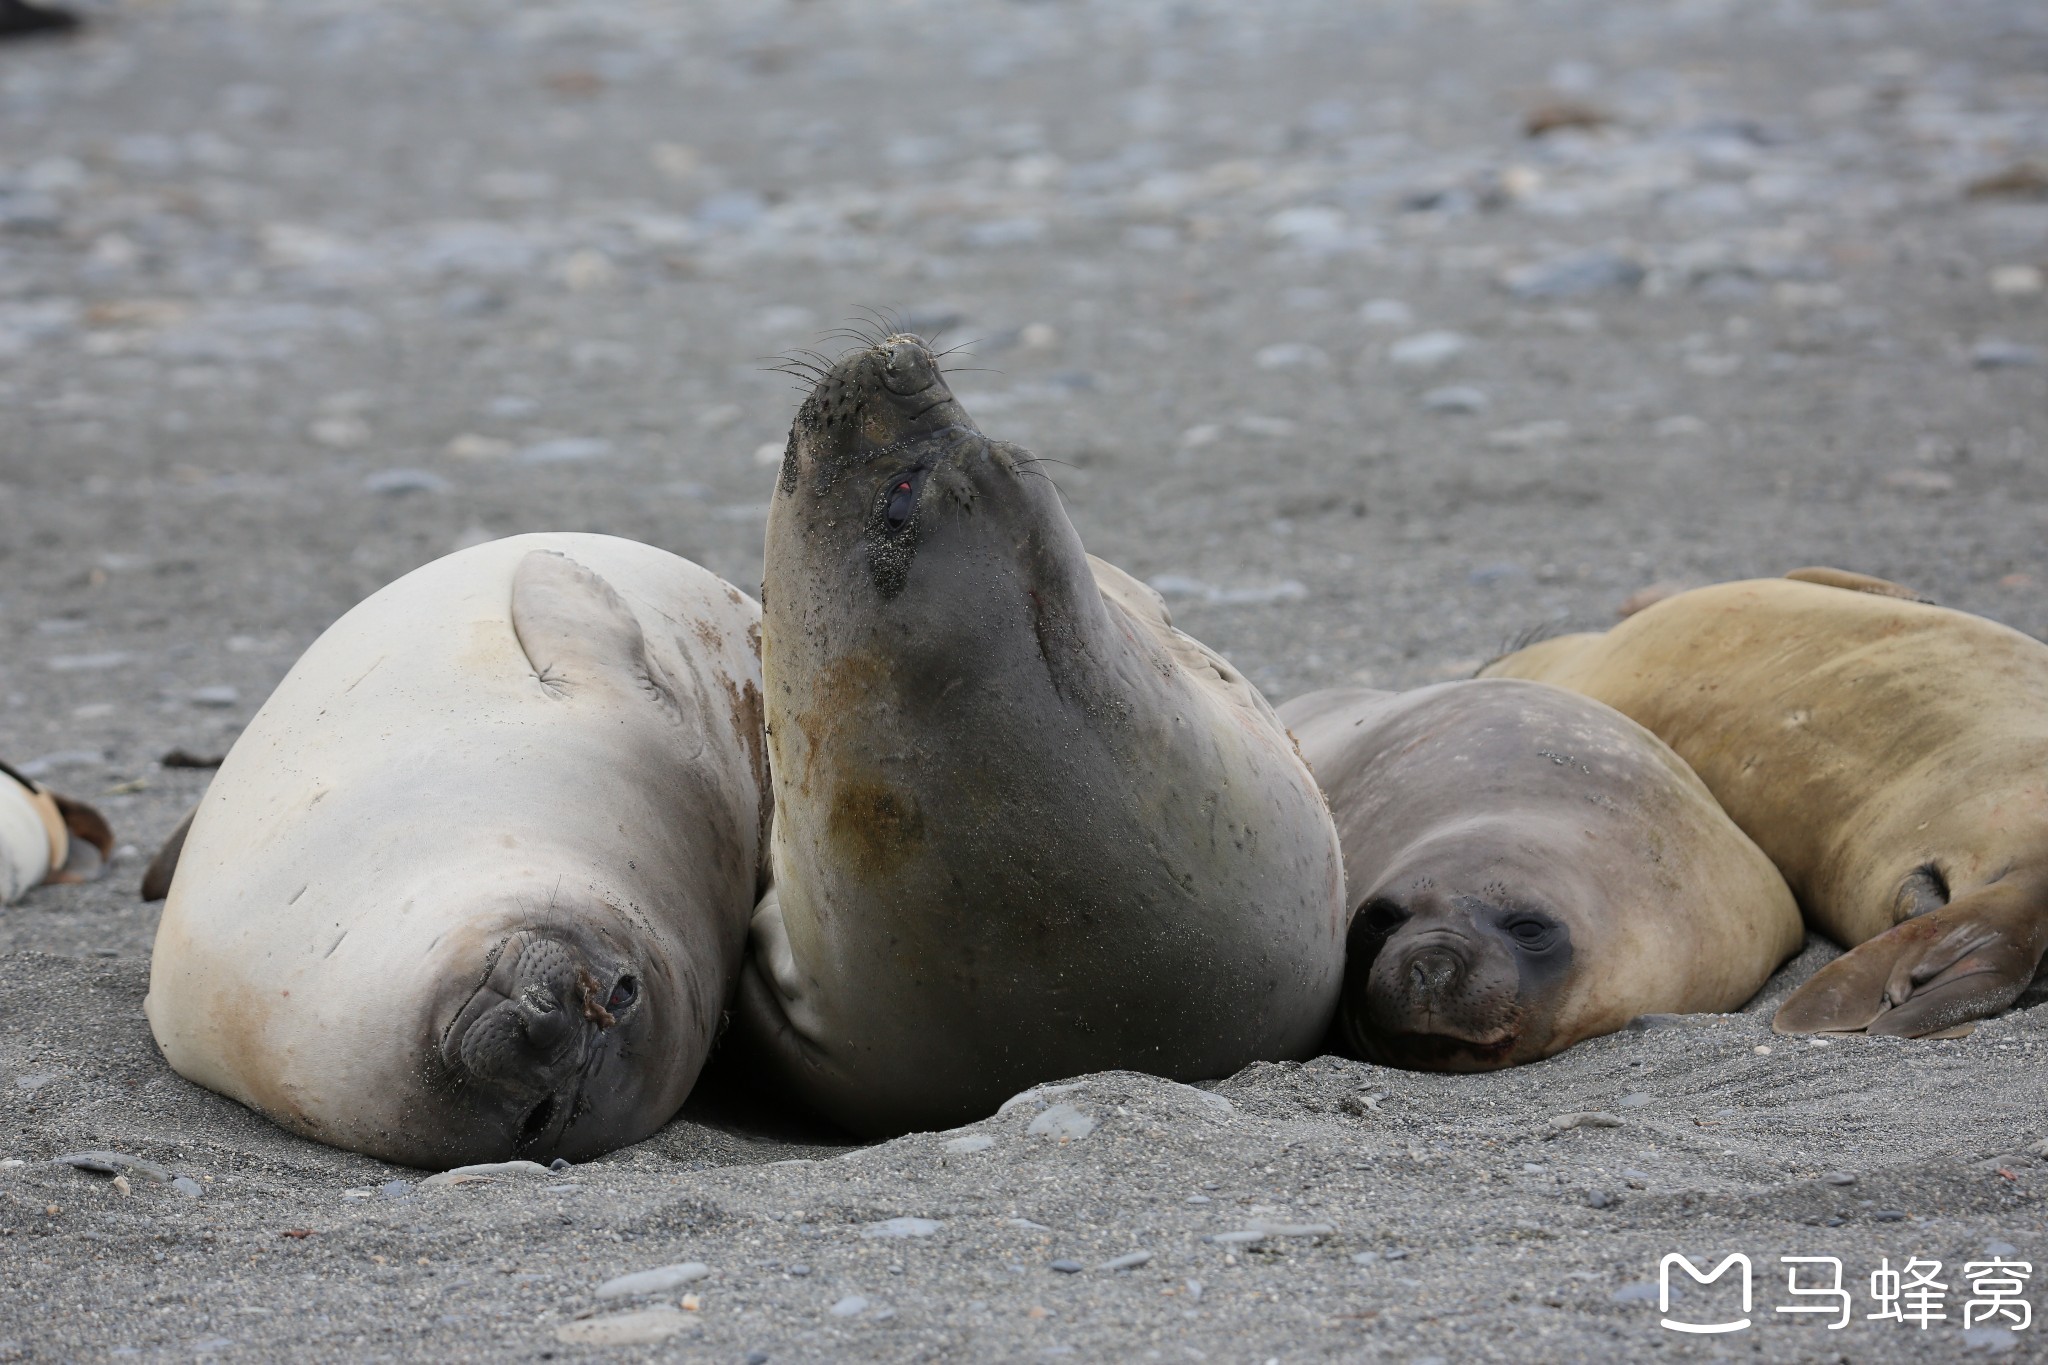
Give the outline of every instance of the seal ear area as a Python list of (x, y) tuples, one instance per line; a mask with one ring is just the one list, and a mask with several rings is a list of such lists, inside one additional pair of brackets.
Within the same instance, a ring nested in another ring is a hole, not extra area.
[(614, 588), (598, 574), (557, 551), (536, 550), (527, 554), (516, 567), (512, 583), (511, 620), (514, 633), (538, 681), (550, 697), (572, 699), (584, 691), (635, 692), (674, 712), (680, 710), (672, 688), (652, 664), (639, 620)]
[(2048, 947), (2048, 887), (2041, 878), (2012, 877), (1961, 896), (1943, 908), (1908, 919), (1824, 967), (1781, 1006), (1772, 1023), (1777, 1033), (1861, 1032), (1899, 1036), (1927, 1036), (1997, 1012), (2017, 998), (2031, 982)]
[(1861, 573), (1821, 566), (1809, 566), (1792, 570), (1783, 575), (1786, 579), (1910, 601), (1930, 605), (1936, 605), (1933, 599), (1901, 584)]

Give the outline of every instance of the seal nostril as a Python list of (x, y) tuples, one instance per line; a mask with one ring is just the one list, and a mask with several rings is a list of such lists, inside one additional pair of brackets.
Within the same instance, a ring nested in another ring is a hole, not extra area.
[(1437, 950), (1420, 954), (1409, 963), (1410, 978), (1416, 990), (1429, 995), (1441, 994), (1453, 984), (1459, 975), (1459, 963), (1448, 953)]

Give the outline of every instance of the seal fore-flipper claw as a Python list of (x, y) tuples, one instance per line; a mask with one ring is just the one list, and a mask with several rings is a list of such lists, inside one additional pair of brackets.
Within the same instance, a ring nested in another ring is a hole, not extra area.
[(2014, 876), (1960, 897), (1942, 909), (1907, 920), (1828, 964), (1784, 1003), (1773, 1020), (1778, 1033), (1865, 1032), (1898, 1036), (1927, 1036), (1994, 1013), (2012, 1003), (2031, 983), (2048, 943), (2048, 889), (2039, 879)]

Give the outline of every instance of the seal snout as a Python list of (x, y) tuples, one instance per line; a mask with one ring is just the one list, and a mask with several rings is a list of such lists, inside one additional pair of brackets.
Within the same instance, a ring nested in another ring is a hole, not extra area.
[(639, 979), (628, 970), (603, 969), (575, 945), (555, 937), (538, 934), (516, 936), (503, 947), (483, 983), (460, 1011), (444, 1039), (444, 1059), (475, 1078), (518, 1088), (550, 1088), (563, 1077), (581, 1070), (588, 1051), (602, 1034), (618, 1026), (639, 1000)]
[(925, 391), (938, 382), (939, 374), (935, 359), (923, 339), (913, 334), (901, 333), (890, 336), (878, 349), (880, 353), (880, 377), (884, 386), (899, 396), (911, 396)]

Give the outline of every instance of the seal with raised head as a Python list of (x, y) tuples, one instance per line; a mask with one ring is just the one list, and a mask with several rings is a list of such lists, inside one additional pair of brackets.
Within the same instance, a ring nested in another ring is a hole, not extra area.
[(235, 743), (191, 820), (156, 937), (145, 1013), (173, 1068), (311, 1138), (405, 1164), (435, 1167), (519, 1157), (584, 1159), (646, 1136), (673, 1115), (690, 1091), (729, 999), (760, 883), (768, 811), (758, 672), (758, 606), (702, 567), (648, 546), (599, 535), (538, 533), (478, 545), (419, 568), (348, 612), (307, 650)]
[(38, 885), (85, 882), (98, 877), (113, 852), (113, 833), (100, 813), (88, 804), (55, 793), (10, 766), (0, 762), (0, 905), (9, 904)]
[(2028, 986), (2048, 945), (2048, 645), (1988, 619), (1926, 603), (1893, 584), (1835, 570), (1810, 569), (1782, 579), (1734, 582), (1687, 591), (1652, 605), (1604, 633), (1554, 637), (1492, 663), (1485, 674), (1548, 681), (1612, 704), (1671, 745), (1784, 874), (1812, 926), (1852, 950), (1826, 966), (1784, 1003), (1774, 1021), (1781, 1032), (1857, 1031), (1910, 1036), (1940, 1032), (2004, 1008)]
[(1329, 799), (1344, 850), (1351, 917), (1343, 994), (1332, 1038), (1339, 1051), (1367, 1060), (1417, 1069), (1471, 1071), (1521, 1064), (1618, 1029), (1640, 1013), (1730, 1011), (1748, 1000), (1803, 941), (1799, 911), (1780, 874), (1675, 753), (1633, 721), (1590, 699), (1534, 682), (1456, 681), (1398, 694), (1351, 688), (1310, 693), (1279, 708)]
[(874, 1134), (948, 1125), (985, 1114), (1029, 1083), (1119, 1067), (1187, 1080), (1226, 1075), (1255, 1060), (1308, 1056), (1330, 1020), (1342, 969), (1342, 865), (1334, 828), (1313, 779), (1266, 701), (1228, 662), (1174, 628), (1156, 592), (1085, 553), (1053, 485), (1024, 450), (986, 438), (952, 394), (923, 341), (882, 335), (823, 370), (793, 425), (768, 523), (764, 596), (764, 672), (774, 793), (773, 890), (756, 914), (737, 1020), (788, 1088), (852, 1131)]

